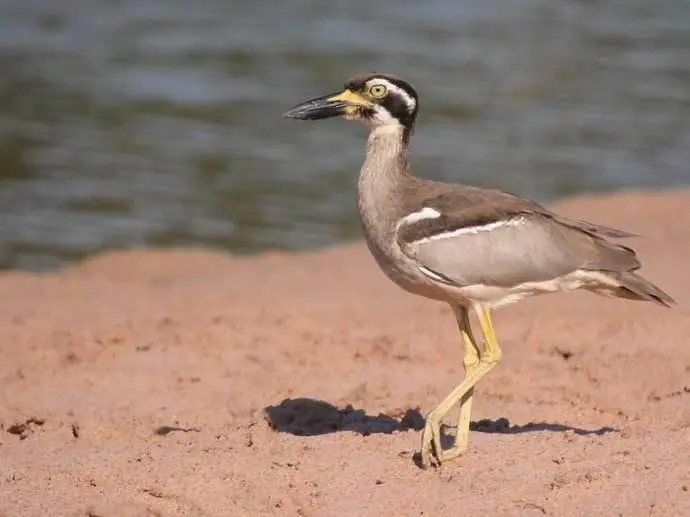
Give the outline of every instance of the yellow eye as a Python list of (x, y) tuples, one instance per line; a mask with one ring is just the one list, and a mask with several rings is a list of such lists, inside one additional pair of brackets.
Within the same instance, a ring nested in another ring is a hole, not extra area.
[(372, 85), (369, 89), (369, 93), (372, 97), (376, 98), (380, 98), (384, 97), (387, 93), (387, 87), (381, 84), (374, 84), (376, 85)]

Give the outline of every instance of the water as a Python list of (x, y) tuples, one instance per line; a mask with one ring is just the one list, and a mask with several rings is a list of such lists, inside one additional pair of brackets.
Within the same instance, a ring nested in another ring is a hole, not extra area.
[(281, 119), (281, 113), (301, 100), (338, 89), (350, 75), (373, 70), (392, 72), (408, 79), (420, 90), (422, 113), (413, 142), (412, 164), (418, 175), (506, 189), (545, 202), (563, 195), (628, 187), (672, 186), (690, 184), (690, 3), (686, 0), (494, 0), (481, 2), (385, 0), (251, 2), (232, 0), (0, 0), (0, 268), (39, 269), (57, 268), (101, 249), (155, 246), (201, 246), (248, 254), (271, 248), (298, 249), (317, 247), (360, 236), (354, 189), (364, 150), (365, 128), (342, 121), (303, 123)]

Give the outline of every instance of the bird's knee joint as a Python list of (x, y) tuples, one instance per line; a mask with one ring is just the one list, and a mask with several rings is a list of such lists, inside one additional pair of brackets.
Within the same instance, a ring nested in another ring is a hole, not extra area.
[(466, 371), (470, 371), (474, 369), (478, 366), (479, 362), (479, 358), (475, 356), (470, 356), (472, 357), (466, 357), (463, 361), (464, 366)]
[(493, 366), (500, 362), (503, 354), (499, 351), (491, 351), (493, 352), (486, 353), (482, 356), (481, 361), (489, 364)]

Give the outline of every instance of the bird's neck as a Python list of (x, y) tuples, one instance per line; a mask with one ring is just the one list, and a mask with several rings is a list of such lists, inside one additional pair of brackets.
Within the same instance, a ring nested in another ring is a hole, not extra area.
[(401, 206), (405, 179), (409, 174), (407, 170), (408, 151), (404, 126), (395, 124), (374, 127), (368, 137), (366, 157), (360, 172), (358, 187), (359, 209), (365, 228), (375, 226), (378, 230), (387, 223), (392, 223), (399, 217), (398, 210)]
[(361, 195), (371, 196), (384, 195), (404, 178), (408, 174), (407, 170), (408, 148), (405, 138), (405, 129), (401, 124), (376, 126), (371, 130), (367, 143), (366, 157), (360, 172), (359, 185)]

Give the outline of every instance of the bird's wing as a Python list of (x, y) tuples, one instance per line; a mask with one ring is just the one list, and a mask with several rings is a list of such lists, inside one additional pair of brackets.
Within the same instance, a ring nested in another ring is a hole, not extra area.
[(508, 287), (528, 282), (539, 282), (554, 279), (580, 269), (604, 271), (629, 271), (640, 267), (634, 251), (629, 248), (610, 243), (602, 237), (618, 231), (588, 223), (563, 220), (531, 201), (497, 191), (456, 191), (423, 200), (421, 210), (402, 219), (398, 225), (397, 240), (402, 250), (417, 263), (424, 273), (439, 280), (459, 285), (483, 284)]
[(601, 225), (584, 220), (575, 220), (544, 210), (544, 214), (548, 216), (562, 224), (589, 234), (595, 237), (620, 239), (623, 238), (638, 237), (639, 235), (628, 231), (602, 225)]

